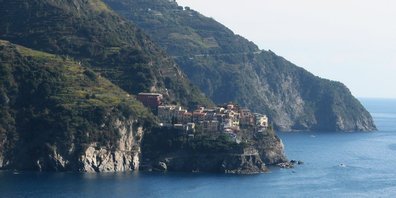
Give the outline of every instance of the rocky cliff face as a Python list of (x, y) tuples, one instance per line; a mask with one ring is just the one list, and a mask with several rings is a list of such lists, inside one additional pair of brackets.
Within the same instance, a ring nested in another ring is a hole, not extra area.
[(264, 134), (252, 136), (250, 132), (246, 132), (245, 143), (237, 143), (233, 140), (228, 139), (227, 135), (216, 134), (198, 135), (192, 139), (186, 140), (178, 135), (177, 131), (158, 129), (145, 134), (142, 144), (142, 169), (146, 170), (149, 169), (164, 171), (163, 170), (193, 172), (197, 171), (208, 172), (216, 172), (240, 174), (250, 174), (259, 173), (267, 171), (267, 165), (274, 165), (287, 161), (284, 151), (284, 147), (280, 139), (270, 130)]
[(237, 155), (229, 155), (222, 161), (220, 170), (223, 172), (227, 173), (236, 174), (253, 174), (260, 173), (268, 171), (268, 169), (265, 164), (260, 157), (259, 153), (254, 149), (246, 151), (246, 149), (243, 154)]
[(2, 153), (0, 153), (0, 169), (4, 167), (5, 166), (4, 162), (4, 158)]
[(4, 145), (6, 142), (6, 138), (4, 134), (2, 133), (0, 133), (0, 169), (5, 166), (4, 163), (5, 163), (4, 160), (3, 152), (4, 150)]
[(134, 170), (139, 167), (140, 145), (144, 130), (143, 126), (154, 123), (153, 115), (142, 104), (125, 92), (107, 80), (78, 63), (66, 58), (29, 49), (0, 40), (0, 95), (1, 99), (0, 118), (0, 169), (51, 171), (73, 171), (96, 172), (125, 171)]
[(140, 150), (140, 143), (143, 136), (143, 130), (142, 126), (137, 129), (133, 129), (133, 122), (129, 121), (125, 123), (118, 120), (116, 124), (119, 135), (120, 133), (120, 138), (118, 143), (115, 149), (109, 148), (98, 147), (98, 144), (90, 144), (78, 161), (83, 164), (79, 171), (88, 172), (116, 172), (138, 170), (139, 168), (141, 151)]
[(253, 147), (247, 147), (239, 151), (235, 151), (223, 153), (202, 153), (196, 154), (185, 152), (168, 153), (151, 162), (152, 164), (143, 168), (147, 169), (152, 168), (163, 171), (162, 170), (192, 172), (218, 172), (236, 174), (253, 174), (262, 173), (268, 171), (267, 165), (274, 165), (288, 161), (284, 154), (284, 148), (282, 143), (278, 140), (270, 143), (262, 141)]
[(286, 162), (287, 158), (284, 152), (284, 146), (281, 140), (276, 136), (266, 136), (268, 137), (263, 137), (263, 138), (256, 141), (254, 145), (255, 149), (257, 150), (261, 158), (265, 164), (270, 165), (275, 165), (279, 163)]
[[(77, 144), (73, 143), (67, 148), (62, 148), (58, 147), (59, 143), (46, 145), (47, 149), (37, 157), (29, 157), (21, 159), (17, 157), (9, 159), (5, 159), (0, 155), (0, 169), (34, 170), (43, 171), (65, 171), (88, 172), (120, 172), (137, 170), (139, 169), (140, 157), (141, 153), (140, 148), (140, 144), (143, 134), (143, 128), (141, 127), (135, 128), (134, 121), (130, 120), (124, 121), (116, 120), (114, 124), (116, 130), (119, 135), (119, 139), (115, 146), (104, 146), (97, 142), (93, 142), (80, 150), (76, 149)], [(20, 164), (25, 162), (25, 165)]]
[(255, 174), (264, 172), (269, 171), (265, 164), (261, 159), (258, 151), (252, 148), (246, 149), (240, 152), (214, 153), (204, 153), (194, 154), (186, 152), (169, 153), (154, 161), (147, 167), (142, 168), (148, 169), (161, 170), (192, 172), (216, 172), (236, 174)]
[[(139, 169), (140, 157), (140, 144), (143, 134), (143, 127), (134, 128), (134, 122), (131, 120), (124, 121), (116, 120), (114, 126), (120, 137), (115, 147), (106, 147), (96, 143), (92, 143), (87, 146), (82, 153), (75, 155), (70, 155), (70, 152), (65, 156), (61, 154), (66, 152), (58, 151), (56, 148), (52, 149), (49, 154), (46, 162), (38, 160), (37, 164), (39, 170), (69, 170), (81, 172), (121, 172), (137, 170)], [(67, 151), (73, 151), (74, 143)]]

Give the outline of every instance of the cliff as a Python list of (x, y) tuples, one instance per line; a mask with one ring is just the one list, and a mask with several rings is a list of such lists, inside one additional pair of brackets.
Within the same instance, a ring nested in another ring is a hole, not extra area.
[(284, 153), (284, 147), (280, 139), (270, 129), (267, 133), (253, 136), (250, 131), (242, 131), (239, 133), (247, 133), (244, 137), (244, 142), (237, 143), (226, 134), (218, 133), (212, 133), (208, 134), (196, 133), (193, 138), (181, 136), (182, 132), (172, 129), (158, 128), (146, 133), (142, 142), (142, 165), (141, 169), (147, 170), (201, 172), (216, 172), (240, 174), (254, 174), (268, 171), (268, 165), (275, 165), (288, 161)]
[[(106, 172), (137, 170), (144, 152), (163, 152), (165, 147), (148, 148), (141, 145), (142, 138), (147, 143), (154, 126), (157, 126), (157, 120), (142, 104), (135, 99), (134, 94), (149, 91), (164, 93), (165, 102), (192, 107), (198, 104), (205, 105), (213, 104), (187, 78), (176, 64), (139, 29), (109, 9), (102, 1), (92, 0), (62, 0), (58, 1), (48, 0), (29, 0), (10, 1), (0, 0), (0, 40), (0, 61), (0, 169), (13, 170), (63, 171)], [(239, 165), (262, 168), (258, 154), (254, 155), (255, 159), (250, 160), (250, 155), (228, 149), (243, 146), (226, 143), (218, 154), (226, 156), (225, 163), (232, 164), (234, 154), (243, 158), (228, 167), (230, 171), (241, 172)], [(195, 153), (197, 157), (212, 151), (205, 149)], [(167, 143), (165, 138), (159, 145)]]
[(206, 17), (191, 9), (185, 9), (173, 1), (161, 0), (104, 0), (108, 5), (116, 12), (132, 21), (145, 31), (149, 36), (172, 56), (193, 83), (199, 87), (210, 98), (216, 103), (222, 103), (233, 101), (245, 106), (254, 111), (267, 114), (273, 121), (276, 128), (283, 131), (298, 130), (327, 131), (371, 131), (376, 130), (372, 117), (360, 103), (342, 83), (319, 78), (270, 51), (261, 50), (253, 43), (234, 33), (226, 27), (211, 18)]
[(188, 153), (174, 153), (163, 157), (158, 163), (164, 163), (169, 171), (199, 172), (216, 172), (232, 174), (254, 174), (266, 172), (268, 171), (266, 164), (262, 161), (258, 152), (253, 153), (247, 152), (238, 152), (234, 153), (218, 153), (214, 154), (209, 153), (192, 155)]
[(261, 173), (267, 170), (266, 164), (271, 165), (286, 161), (283, 145), (277, 136), (272, 132), (259, 137), (249, 137), (249, 144), (237, 143), (224, 134), (202, 133), (191, 139), (174, 129), (156, 128), (156, 121), (153, 115), (130, 95), (107, 80), (86, 67), (68, 58), (29, 49), (0, 39), (0, 101), (1, 105), (0, 112), (0, 169), (51, 171), (106, 172), (131, 171), (140, 169), (142, 161), (156, 168), (160, 162), (170, 171), (193, 171), (216, 172), (243, 174)]
[(112, 83), (76, 62), (66, 58), (25, 48), (0, 40), (0, 96), (1, 100), (0, 117), (0, 169), (32, 170), (49, 171), (71, 171), (98, 172), (135, 170), (139, 167), (140, 143), (143, 136), (144, 126), (154, 122), (153, 116), (142, 104)]
[(139, 170), (140, 160), (140, 143), (143, 136), (143, 128), (141, 127), (135, 129), (134, 122), (130, 120), (126, 122), (117, 120), (115, 126), (120, 136), (118, 143), (115, 148), (111, 148), (101, 147), (96, 143), (91, 143), (82, 155), (81, 155), (77, 164), (83, 164), (79, 167), (79, 171), (88, 172), (117, 172), (126, 171)]

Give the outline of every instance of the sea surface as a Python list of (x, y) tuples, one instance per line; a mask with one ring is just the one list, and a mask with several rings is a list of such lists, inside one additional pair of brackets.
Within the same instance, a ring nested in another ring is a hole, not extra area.
[(0, 172), (0, 197), (156, 197), (245, 197), (396, 197), (396, 100), (374, 99), (360, 99), (372, 115), (379, 130), (373, 133), (324, 133), (310, 132), (288, 133), (278, 133), (286, 146), (286, 152), (289, 159), (303, 160), (305, 163), (293, 169), (284, 169), (272, 168), (270, 173), (246, 176), (194, 173), (144, 173), (96, 174), (56, 173), (10, 172)]

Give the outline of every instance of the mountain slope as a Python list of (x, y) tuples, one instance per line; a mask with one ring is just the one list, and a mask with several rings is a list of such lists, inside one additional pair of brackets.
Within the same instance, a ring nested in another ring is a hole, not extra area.
[(160, 162), (166, 161), (170, 171), (190, 171), (194, 170), (246, 174), (259, 173), (267, 170), (266, 164), (272, 165), (286, 161), (283, 145), (281, 141), (271, 129), (261, 135), (247, 137), (246, 142), (239, 144), (231, 140), (228, 135), (223, 134), (216, 138), (214, 133), (204, 134), (197, 133), (193, 139), (188, 140), (181, 135), (185, 132), (172, 128), (157, 128), (155, 117), (134, 98), (118, 87), (89, 69), (68, 58), (33, 50), (4, 41), (0, 39), (0, 138), (0, 169), (54, 171), (112, 172), (138, 170), (141, 160), (154, 167)]
[(230, 101), (234, 101), (253, 110), (268, 114), (274, 122), (276, 128), (283, 130), (354, 131), (371, 131), (376, 129), (371, 116), (360, 103), (343, 84), (319, 78), (270, 51), (261, 50), (253, 43), (235, 34), (229, 29), (210, 18), (206, 17), (191, 9), (178, 6), (176, 2), (165, 0), (104, 0), (114, 10), (132, 21), (146, 32), (174, 58), (193, 83), (200, 87), (202, 91), (216, 103), (222, 103)]
[[(136, 94), (142, 91), (152, 91), (164, 93), (166, 101), (191, 106), (212, 104), (188, 80), (175, 63), (139, 30), (108, 9), (100, 0), (29, 0), (7, 1), (0, 0), (0, 39), (6, 39), (17, 44), (1, 40), (0, 46), (0, 169), (13, 170), (40, 170), (106, 172), (136, 170), (143, 158), (148, 163), (157, 163), (152, 157), (144, 158), (141, 153), (161, 153), (165, 156), (170, 155), (161, 145), (169, 145), (168, 139), (155, 136), (154, 130), (163, 135), (164, 128), (157, 128), (157, 119), (128, 93)], [(208, 138), (211, 134), (200, 134), (202, 141), (198, 141), (193, 150), (203, 161), (195, 165), (212, 167), (204, 170), (220, 171), (229, 170), (255, 172), (260, 172), (266, 169), (264, 162), (273, 164), (286, 161), (282, 141), (272, 132), (252, 140), (252, 144), (238, 144), (229, 139)], [(178, 165), (191, 163), (191, 157), (181, 158), (172, 164), (174, 170), (194, 169), (193, 164), (180, 169)], [(224, 150), (217, 151), (215, 161), (205, 161), (206, 156), (211, 156), (210, 148), (217, 145)], [(175, 141), (188, 140), (174, 129), (170, 129), (171, 137), (176, 136)], [(189, 146), (190, 141), (184, 141), (182, 147), (177, 147), (175, 152), (183, 151), (184, 145)], [(146, 148), (141, 146), (141, 139), (145, 139)], [(248, 146), (256, 151), (244, 150)], [(229, 165), (224, 166), (217, 162), (225, 162)], [(154, 137), (155, 142), (150, 142), (150, 137)], [(260, 146), (255, 145), (254, 142), (260, 142)], [(32, 49), (24, 48), (22, 44)], [(232, 147), (239, 148), (233, 151)]]
[(134, 170), (139, 167), (140, 143), (144, 127), (154, 122), (153, 116), (142, 104), (112, 83), (76, 62), (66, 58), (33, 50), (12, 44), (6, 41), (0, 40), (0, 140), (0, 169), (30, 170), (84, 171), (93, 172)]
[(97, 72), (128, 92), (134, 94), (151, 91), (163, 93), (168, 101), (190, 106), (198, 104), (211, 104), (208, 100), (192, 85), (174, 62), (170, 59), (138, 29), (111, 11), (101, 0), (62, 0), (58, 1), (48, 0), (26, 0), (12, 1), (0, 0), (2, 6), (0, 10), (0, 38), (34, 49), (60, 55), (68, 56), (80, 61), (85, 65), (90, 65)]

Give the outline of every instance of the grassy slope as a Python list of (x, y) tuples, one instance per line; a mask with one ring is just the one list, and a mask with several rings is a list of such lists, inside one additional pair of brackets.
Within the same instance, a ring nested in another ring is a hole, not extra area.
[[(48, 79), (49, 81), (53, 80), (57, 83), (62, 83), (59, 85), (55, 84), (51, 87), (62, 87), (55, 95), (51, 95), (51, 98), (68, 108), (81, 108), (94, 106), (99, 107), (113, 107), (125, 102), (130, 105), (134, 111), (134, 115), (137, 115), (144, 119), (150, 114), (135, 98), (112, 83), (94, 72), (88, 68), (81, 66), (81, 64), (71, 59), (39, 51), (37, 51), (17, 45), (13, 45), (7, 41), (0, 40), (0, 45), (5, 48), (11, 48), (15, 47), (16, 53), (32, 61), (36, 61), (41, 64), (37, 66), (37, 71), (42, 70), (59, 75), (59, 79)], [(33, 67), (36, 65), (28, 65)], [(16, 65), (17, 68), (20, 65)]]
[(48, 149), (56, 147), (61, 155), (75, 161), (86, 145), (96, 142), (103, 146), (112, 148), (118, 141), (119, 135), (112, 124), (114, 120), (121, 120), (130, 119), (137, 120), (141, 125), (153, 123), (154, 119), (151, 114), (142, 104), (112, 83), (71, 59), (33, 50), (12, 44), (6, 41), (0, 40), (0, 101), (1, 105), (0, 112), (0, 136), (4, 137), (0, 150), (7, 160), (11, 162), (10, 166), (19, 169), (29, 169), (36, 167), (35, 162), (39, 159), (45, 159), (49, 156)]
[(38, 50), (60, 55), (69, 56), (80, 61), (105, 77), (131, 94), (152, 91), (164, 93), (170, 102), (175, 102), (190, 106), (197, 104), (210, 104), (209, 100), (203, 96), (199, 90), (191, 84), (175, 63), (162, 51), (143, 33), (137, 28), (114, 13), (100, 0), (73, 0), (69, 1), (35, 0), (6, 1), (0, 0), (2, 7), (0, 11), (0, 38)]

